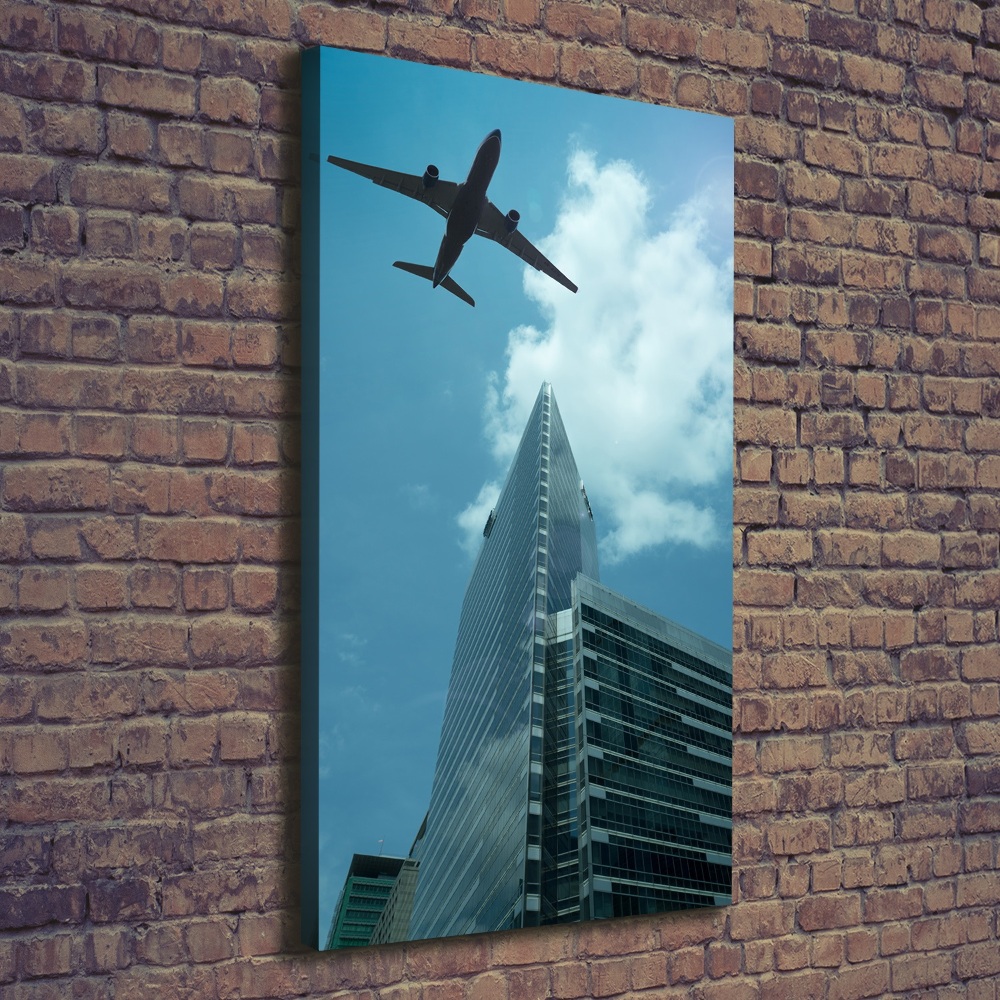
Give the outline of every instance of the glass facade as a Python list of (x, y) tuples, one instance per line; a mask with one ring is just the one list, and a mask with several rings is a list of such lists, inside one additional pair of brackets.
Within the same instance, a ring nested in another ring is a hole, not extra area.
[(373, 930), (370, 939), (370, 944), (378, 944), (398, 942), (409, 940), (409, 929), (416, 887), (419, 875), (419, 861), (409, 858), (404, 861), (376, 925)]
[(607, 917), (731, 903), (732, 771), (732, 653), (582, 576), (574, 581), (573, 610), (579, 798), (581, 918)]
[(392, 893), (401, 870), (407, 863), (407, 859), (355, 854), (333, 915), (325, 949), (365, 946), (370, 943)]
[(539, 393), (495, 509), (490, 514), (462, 608), (429, 811), (411, 856), (420, 863), (409, 938), (416, 939), (727, 903), (731, 900), (732, 653), (599, 585), (594, 518), (549, 384)]
[(438, 937), (541, 923), (543, 747), (545, 727), (545, 632), (547, 615), (569, 605), (572, 581), (578, 571), (597, 576), (597, 547), (593, 520), (551, 388), (547, 383), (540, 390), (477, 557), (463, 603), (426, 828), (411, 930), (413, 938)]

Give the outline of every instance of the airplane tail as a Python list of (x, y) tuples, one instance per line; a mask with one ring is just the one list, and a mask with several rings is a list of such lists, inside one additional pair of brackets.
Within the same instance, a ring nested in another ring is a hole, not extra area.
[[(400, 261), (396, 261), (392, 264), (395, 267), (426, 279), (433, 282), (433, 267)], [(475, 303), (471, 296), (448, 275), (441, 282), (442, 287), (474, 307)]]

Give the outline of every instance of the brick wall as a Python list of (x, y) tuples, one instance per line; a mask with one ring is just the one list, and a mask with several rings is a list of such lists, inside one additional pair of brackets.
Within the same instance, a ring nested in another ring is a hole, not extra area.
[[(546, 0), (446, 0), (332, 5), (284, 0), (107, 0), (103, 3), (0, 1), (0, 860), (0, 992), (6, 998), (212, 998), (359, 995), (396, 1000), (528, 1000), (535, 997), (855, 998), (887, 994), (996, 1000), (1000, 963), (1000, 641), (1000, 11), (984, 0), (640, 0), (625, 6)], [(724, 113), (736, 119), (735, 900), (730, 909), (316, 957), (297, 950), (297, 287), (297, 52), (319, 41)]]

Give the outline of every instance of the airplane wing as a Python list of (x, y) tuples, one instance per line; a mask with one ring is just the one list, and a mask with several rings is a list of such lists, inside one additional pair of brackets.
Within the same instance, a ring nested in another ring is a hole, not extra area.
[(443, 216), (447, 218), (453, 204), (458, 187), (457, 183), (438, 179), (431, 187), (425, 187), (422, 176), (402, 173), (336, 157), (331, 155), (327, 158), (330, 163), (369, 179), (376, 184), (398, 192), (426, 204)]
[(560, 271), (516, 229), (512, 232), (508, 232), (505, 222), (505, 216), (487, 199), (476, 233), (494, 241), (505, 247), (531, 266), (552, 278), (574, 293), (578, 291), (578, 286), (573, 283)]

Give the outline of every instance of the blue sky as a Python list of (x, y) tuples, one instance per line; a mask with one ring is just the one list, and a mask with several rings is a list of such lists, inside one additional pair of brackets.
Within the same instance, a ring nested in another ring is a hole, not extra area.
[[(596, 517), (603, 583), (728, 647), (732, 624), (731, 494), (733, 125), (728, 119), (357, 53), (330, 51), (324, 70), (321, 166), (321, 368), (322, 372), (320, 690), (320, 936), (323, 941), (352, 853), (406, 854), (427, 807), (460, 607), (478, 539), (542, 380), (550, 380)], [(575, 296), (497, 245), (474, 236), (451, 274), (477, 301), (474, 310), (443, 289), (391, 267), (395, 259), (433, 265), (445, 221), (429, 208), (324, 162), (330, 154), (419, 175), (432, 162), (447, 180), (464, 180), (479, 142), (494, 127), (503, 131), (503, 150), (488, 195), (501, 211), (520, 210), (520, 230), (581, 288)]]

